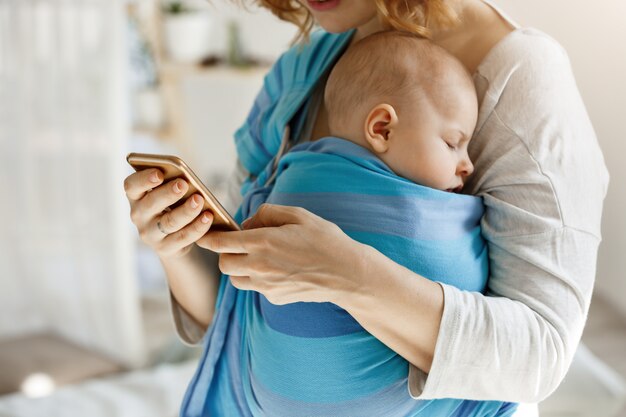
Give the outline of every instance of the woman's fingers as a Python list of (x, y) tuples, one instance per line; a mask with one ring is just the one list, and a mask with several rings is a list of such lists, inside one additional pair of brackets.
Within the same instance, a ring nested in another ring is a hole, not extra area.
[(135, 173), (127, 177), (124, 182), (124, 186), (131, 209), (130, 216), (132, 221), (137, 227), (141, 231), (145, 226), (149, 222), (171, 205), (175, 203), (183, 197), (188, 188), (187, 182), (181, 179), (175, 179), (165, 184), (160, 185), (163, 180), (163, 174), (157, 169), (146, 169)]
[(272, 303), (278, 305), (300, 301), (309, 302), (331, 302), (353, 291), (360, 283), (355, 281), (355, 277), (367, 276), (363, 272), (363, 259), (370, 256), (369, 247), (352, 240), (336, 225), (301, 208), (266, 205), (252, 218), (253, 226), (266, 226), (240, 231), (217, 232), (212, 230), (197, 240), (198, 246), (220, 253), (219, 267), (222, 272), (230, 276), (233, 287), (260, 292)]
[(218, 265), (221, 272), (231, 276), (244, 276), (249, 277), (251, 263), (254, 264), (254, 258), (249, 256), (248, 254), (242, 254), (222, 253), (219, 257), (219, 261)]
[(157, 169), (145, 169), (140, 171), (139, 171), (132, 174), (127, 177), (124, 182), (124, 187), (127, 197), (131, 202), (139, 200), (150, 190), (158, 186), (163, 180), (163, 175), (161, 171)]
[(182, 198), (186, 192), (189, 186), (185, 180), (181, 179), (174, 179), (154, 189), (137, 202), (136, 205), (144, 217), (142, 220), (146, 222), (152, 219)]
[(255, 246), (259, 244), (259, 234), (252, 230), (250, 231), (235, 231), (219, 232), (215, 231), (205, 235), (196, 242), (200, 247), (219, 253), (228, 253), (239, 254), (248, 253), (248, 249), (251, 245)]
[(219, 266), (222, 273), (228, 275), (232, 285), (238, 289), (243, 290), (260, 292), (273, 304), (280, 305), (292, 302), (299, 301), (299, 297), (303, 297), (303, 301), (311, 292), (313, 286), (305, 284), (303, 285), (291, 278), (286, 280), (282, 273), (284, 273), (280, 266), (268, 261), (264, 257), (247, 254), (236, 254), (222, 253), (219, 258)]
[(301, 223), (310, 217), (313, 214), (303, 208), (278, 205), (266, 204), (262, 204), (257, 211), (255, 215), (243, 222), (242, 226), (246, 229), (252, 229), (264, 227), (276, 227), (288, 224), (296, 224)]
[(168, 234), (157, 246), (157, 251), (160, 255), (169, 256), (176, 254), (185, 254), (200, 237), (208, 232), (211, 226), (213, 218), (212, 213), (205, 211), (192, 222), (181, 229), (171, 234)]
[(157, 169), (145, 169), (137, 172), (127, 177), (124, 182), (124, 186), (131, 209), (130, 217), (136, 227), (143, 242), (154, 249), (161, 256), (179, 256), (188, 253), (195, 241), (208, 232), (213, 220), (213, 215), (209, 212), (202, 213), (204, 199), (198, 194), (191, 195), (183, 204), (165, 213), (166, 209), (181, 199), (187, 191), (189, 186), (184, 179), (175, 179), (163, 184), (163, 173)]
[(172, 234), (180, 230), (189, 224), (198, 217), (202, 209), (204, 200), (200, 195), (194, 194), (185, 201), (185, 203), (172, 210), (152, 219), (146, 228), (146, 238), (155, 241), (161, 240), (167, 235)]

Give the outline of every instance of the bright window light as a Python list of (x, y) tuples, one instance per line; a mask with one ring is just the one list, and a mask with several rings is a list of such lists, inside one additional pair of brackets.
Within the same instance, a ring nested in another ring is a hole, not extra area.
[(52, 378), (48, 375), (44, 373), (34, 373), (25, 378), (21, 385), (21, 390), (24, 395), (28, 397), (34, 398), (43, 397), (49, 395), (53, 392), (55, 388), (55, 384)]

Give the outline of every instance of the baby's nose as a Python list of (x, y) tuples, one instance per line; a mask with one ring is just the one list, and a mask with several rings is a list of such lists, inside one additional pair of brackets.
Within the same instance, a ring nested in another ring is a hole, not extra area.
[(474, 170), (474, 167), (469, 157), (466, 157), (461, 160), (459, 167), (460, 174), (464, 176), (468, 176), (472, 174)]

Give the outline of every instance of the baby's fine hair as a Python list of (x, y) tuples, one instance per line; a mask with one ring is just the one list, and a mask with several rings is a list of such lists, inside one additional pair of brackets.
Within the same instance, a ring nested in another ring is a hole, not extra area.
[(348, 116), (365, 106), (370, 107), (383, 101), (395, 107), (397, 112), (402, 112), (403, 105), (414, 104), (416, 99), (426, 99), (436, 106), (444, 105), (451, 94), (469, 94), (476, 95), (474, 84), (470, 75), (461, 62), (442, 48), (430, 41), (407, 32), (391, 30), (374, 33), (364, 38), (356, 43), (347, 50), (335, 65), (327, 81), (324, 98), (331, 130), (339, 123), (346, 121)]

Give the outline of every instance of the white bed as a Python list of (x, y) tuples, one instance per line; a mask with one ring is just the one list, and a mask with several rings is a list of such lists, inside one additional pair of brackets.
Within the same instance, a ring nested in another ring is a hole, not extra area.
[(178, 364), (163, 364), (153, 368), (85, 382), (60, 388), (51, 395), (43, 398), (33, 399), (20, 394), (14, 394), (0, 397), (0, 417), (177, 417), (184, 391), (195, 370), (196, 359)]

